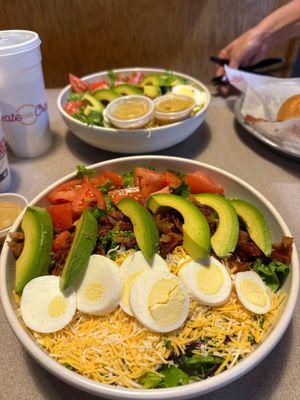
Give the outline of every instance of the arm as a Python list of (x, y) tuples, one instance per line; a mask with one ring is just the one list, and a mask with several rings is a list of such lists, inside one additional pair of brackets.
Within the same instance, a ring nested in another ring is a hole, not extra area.
[[(262, 59), (270, 49), (278, 44), (296, 36), (300, 35), (300, 0), (292, 0), (292, 1), (270, 14), (254, 27), (240, 36), (220, 51), (219, 55), (220, 57), (229, 59), (229, 65), (234, 68), (238, 68), (240, 65), (245, 66), (254, 64)], [(216, 76), (225, 74), (222, 66), (216, 66)]]

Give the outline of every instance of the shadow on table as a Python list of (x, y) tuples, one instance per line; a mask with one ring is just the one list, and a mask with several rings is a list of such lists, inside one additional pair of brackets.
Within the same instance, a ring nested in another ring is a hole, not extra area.
[[(191, 159), (195, 158), (205, 150), (209, 143), (211, 137), (211, 133), (208, 125), (204, 122), (190, 137), (178, 144), (167, 149), (155, 152), (150, 154), (174, 156), (183, 157)], [(110, 152), (96, 148), (84, 142), (78, 138), (70, 131), (68, 131), (66, 137), (66, 144), (76, 157), (84, 163), (89, 164), (116, 158), (120, 157), (133, 156), (139, 154), (125, 154)], [(147, 155), (151, 153), (143, 153)]]
[[(282, 339), (269, 356), (245, 376), (227, 386), (207, 395), (196, 398), (199, 400), (259, 400), (271, 400), (274, 392), (281, 379), (282, 373), (286, 366), (287, 362), (287, 356), (291, 350), (292, 336), (292, 323), (291, 323)], [(87, 394), (59, 380), (38, 365), (26, 352), (25, 357), (27, 361), (28, 367), (31, 371), (39, 391), (42, 393), (45, 400), (63, 400), (67, 399), (80, 400), (100, 400), (100, 398), (92, 395)]]
[(296, 177), (300, 177), (300, 160), (295, 158), (290, 157), (266, 145), (253, 136), (245, 129), (235, 119), (235, 129), (238, 135), (242, 141), (256, 153), (260, 155), (261, 157), (266, 159), (274, 164), (281, 166), (284, 169), (288, 171)]

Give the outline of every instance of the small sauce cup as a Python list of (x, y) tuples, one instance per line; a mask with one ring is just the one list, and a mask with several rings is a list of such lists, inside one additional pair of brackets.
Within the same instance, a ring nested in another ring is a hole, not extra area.
[(0, 195), (0, 245), (4, 242), (6, 236), (13, 224), (17, 218), (21, 213), (28, 203), (27, 199), (23, 196), (16, 193), (4, 193)]
[(132, 129), (144, 127), (150, 122), (153, 116), (154, 106), (153, 101), (145, 96), (137, 95), (131, 95), (127, 96), (124, 96), (116, 99), (109, 104), (106, 109), (106, 117), (115, 127), (123, 129)]
[(194, 99), (188, 96), (169, 93), (159, 97), (154, 100), (154, 115), (155, 119), (164, 124), (175, 122), (182, 120), (188, 117), (192, 112), (196, 104)]

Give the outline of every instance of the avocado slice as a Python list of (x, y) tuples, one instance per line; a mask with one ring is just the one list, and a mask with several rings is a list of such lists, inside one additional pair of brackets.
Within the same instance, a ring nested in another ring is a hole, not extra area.
[(80, 218), (76, 223), (76, 230), (72, 245), (67, 257), (60, 280), (60, 288), (63, 290), (70, 286), (75, 280), (79, 273), (85, 269), (88, 263), (91, 254), (94, 249), (98, 235), (98, 226), (97, 221), (93, 214), (85, 209)]
[(155, 98), (161, 95), (162, 93), (161, 88), (158, 86), (146, 85), (143, 87), (144, 95), (149, 97), (151, 98)]
[(53, 227), (51, 217), (46, 209), (38, 207), (29, 206), (24, 214), (21, 226), (25, 236), (24, 246), (21, 254), (16, 262), (16, 273), (15, 290), (17, 294), (21, 294), (26, 284), (33, 279), (47, 273), (50, 260), (53, 238)]
[(250, 237), (253, 241), (266, 256), (270, 256), (272, 251), (272, 247), (271, 236), (270, 232), (269, 227), (262, 212), (258, 209), (252, 204), (244, 200), (234, 199), (230, 201), (233, 207), (234, 207), (237, 214), (240, 218), (244, 224), (247, 230)]
[(160, 73), (151, 73), (145, 76), (140, 84), (143, 87), (148, 85), (155, 86), (164, 86), (165, 84), (165, 83)]
[(121, 84), (116, 86), (115, 86), (113, 90), (117, 92), (118, 94), (123, 95), (143, 95), (143, 92), (140, 87), (137, 86), (132, 84)]
[(153, 217), (149, 211), (138, 202), (129, 198), (124, 198), (118, 202), (117, 206), (131, 221), (133, 225), (133, 228), (136, 240), (139, 247), (145, 257), (150, 260), (153, 257), (157, 250), (159, 242), (159, 235), (158, 230)]
[(82, 100), (84, 100), (88, 102), (89, 103), (84, 109), (84, 115), (88, 116), (91, 112), (95, 111), (98, 112), (102, 112), (104, 109), (105, 108), (103, 104), (96, 98), (92, 95), (87, 93), (82, 97)]
[(239, 232), (239, 221), (235, 210), (228, 200), (218, 194), (208, 193), (194, 194), (193, 196), (196, 202), (202, 205), (211, 207), (218, 214), (219, 220), (218, 226), (216, 231), (211, 238), (211, 245), (216, 255), (221, 258), (225, 258), (230, 257), (231, 254), (235, 249), (238, 240)]
[(120, 97), (120, 94), (116, 91), (112, 89), (99, 89), (93, 92), (93, 96), (98, 100), (102, 102), (102, 101), (106, 101), (108, 103), (114, 100), (119, 97)]
[(176, 209), (184, 217), (183, 232), (183, 246), (190, 256), (194, 259), (207, 257), (210, 252), (210, 230), (206, 219), (199, 209), (189, 200), (176, 195), (170, 194), (158, 193), (151, 196), (148, 201), (148, 208), (155, 214), (160, 208), (169, 207)]

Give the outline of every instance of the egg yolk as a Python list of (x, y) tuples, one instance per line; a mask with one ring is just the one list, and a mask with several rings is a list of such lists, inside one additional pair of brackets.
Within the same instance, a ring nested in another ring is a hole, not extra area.
[(124, 289), (122, 301), (127, 307), (129, 307), (130, 291), (132, 285), (139, 275), (141, 275), (144, 271), (145, 270), (140, 270), (128, 276), (124, 284)]
[(172, 325), (177, 322), (178, 318), (182, 313), (183, 309), (186, 299), (186, 297), (182, 290), (178, 284), (175, 279), (162, 279), (154, 284), (150, 292), (148, 304), (151, 315), (155, 322), (156, 322), (161, 326), (168, 326)]
[(87, 285), (86, 289), (85, 287), (84, 295), (87, 300), (92, 301), (98, 301), (102, 296), (104, 292), (104, 286), (97, 282), (95, 282)]
[(67, 307), (67, 303), (65, 299), (64, 298), (60, 296), (60, 297), (53, 298), (49, 304), (48, 308), (48, 312), (51, 318), (57, 318), (65, 314), (66, 312)]
[(265, 306), (267, 301), (267, 295), (266, 293), (261, 286), (260, 286), (255, 282), (254, 281), (249, 279), (246, 279), (241, 282), (240, 286), (242, 294), (243, 294), (247, 301), (248, 301), (252, 304), (259, 306)]
[(206, 267), (200, 268), (197, 274), (197, 285), (200, 291), (205, 294), (208, 295), (212, 295), (218, 292), (221, 288), (224, 283), (224, 276), (221, 269), (212, 263), (211, 265), (210, 265)]

